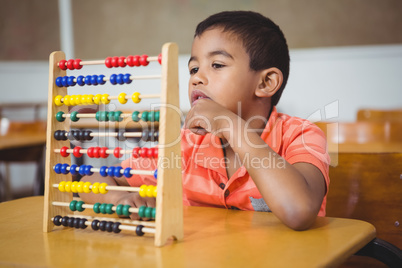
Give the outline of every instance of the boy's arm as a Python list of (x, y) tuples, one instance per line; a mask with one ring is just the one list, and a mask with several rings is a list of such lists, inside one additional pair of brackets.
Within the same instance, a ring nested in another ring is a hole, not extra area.
[[(297, 163), (292, 165), (286, 161), (272, 150), (261, 138), (257, 132), (247, 131), (246, 122), (230, 111), (219, 105), (211, 100), (205, 99), (201, 99), (190, 111), (186, 118), (185, 126), (197, 134), (203, 134), (209, 132), (228, 141), (232, 149), (239, 157), (241, 162), (246, 164), (246, 168), (261, 194), (264, 200), (275, 215), (284, 223), (293, 229), (298, 230), (303, 230), (309, 228), (314, 221), (320, 209), (325, 192), (325, 182), (322, 172), (316, 167), (307, 163)], [(285, 167), (268, 169), (256, 166), (254, 161), (243, 161), (247, 156), (249, 160), (256, 159), (270, 159), (274, 162), (272, 158), (276, 158), (276, 163), (283, 162)], [(224, 119), (216, 120), (217, 116)]]

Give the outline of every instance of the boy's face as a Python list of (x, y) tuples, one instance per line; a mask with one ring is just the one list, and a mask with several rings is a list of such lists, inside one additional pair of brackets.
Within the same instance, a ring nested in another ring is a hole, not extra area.
[[(254, 108), (259, 100), (255, 93), (261, 78), (259, 72), (254, 71), (249, 68), (249, 57), (241, 43), (232, 33), (224, 32), (219, 28), (214, 28), (204, 32), (201, 36), (197, 36), (193, 42), (191, 56), (188, 66), (190, 74), (189, 87), (189, 98), (192, 107), (196, 104), (198, 98), (209, 98), (229, 110), (246, 120), (256, 114)], [(238, 111), (239, 102), (241, 102), (241, 111)]]

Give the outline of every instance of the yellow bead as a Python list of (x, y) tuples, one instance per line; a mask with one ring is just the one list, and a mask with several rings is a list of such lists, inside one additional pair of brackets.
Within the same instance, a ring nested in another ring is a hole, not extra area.
[(58, 186), (59, 191), (61, 192), (65, 192), (65, 184), (66, 182), (65, 181), (61, 181)]
[(83, 193), (83, 188), (84, 182), (83, 181), (79, 181), (77, 184), (76, 189), (78, 193)]
[(153, 197), (156, 198), (157, 196), (157, 187), (155, 186), (153, 190)]
[(105, 194), (109, 191), (105, 188), (108, 186), (107, 183), (101, 183), (99, 186), (99, 191), (101, 194)]
[(81, 105), (81, 95), (75, 95), (75, 101), (76, 105)]
[(142, 100), (139, 98), (140, 94), (139, 92), (135, 92), (134, 94), (133, 92), (132, 99), (134, 103), (138, 103)]
[(85, 95), (87, 96), (86, 103), (89, 105), (93, 105), (94, 103), (94, 99), (93, 101), (94, 95), (92, 94), (88, 94), (90, 95)]
[(94, 103), (98, 105), (101, 104), (101, 99), (102, 95), (100, 94), (96, 94), (94, 98)]
[(76, 188), (78, 181), (73, 181), (71, 184), (71, 192), (76, 193), (78, 192)]
[(142, 197), (146, 197), (146, 195), (147, 185), (141, 185), (139, 191), (139, 195)]
[(70, 107), (71, 106), (75, 106), (76, 105), (75, 100), (75, 95), (73, 95), (69, 96)]
[(70, 106), (70, 97), (71, 96), (68, 95), (64, 96), (63, 101), (64, 105), (69, 106)]
[(87, 105), (87, 101), (86, 103), (87, 99), (87, 95), (85, 94), (81, 96), (81, 104), (86, 105)]
[(109, 104), (110, 102), (109, 98), (108, 100), (109, 95), (107, 94), (103, 94), (101, 98), (101, 102), (104, 104)]
[(153, 193), (154, 187), (153, 185), (148, 185), (146, 189), (146, 196), (149, 197), (153, 197)]
[(92, 186), (92, 192), (96, 194), (99, 194), (99, 187), (100, 183), (99, 182), (95, 182)]
[(62, 106), (63, 104), (64, 103), (60, 100), (64, 97), (60, 95), (57, 95), (54, 100), (54, 102), (56, 105), (57, 106)]
[(72, 182), (71, 181), (67, 181), (65, 184), (65, 191), (67, 192), (71, 192), (71, 186)]
[(127, 103), (126, 94), (127, 93), (122, 92), (124, 93), (120, 93), (118, 96), (118, 100), (121, 104), (125, 104)]
[(91, 193), (92, 190), (90, 189), (91, 183), (89, 182), (85, 182), (83, 185), (83, 192), (86, 193)]

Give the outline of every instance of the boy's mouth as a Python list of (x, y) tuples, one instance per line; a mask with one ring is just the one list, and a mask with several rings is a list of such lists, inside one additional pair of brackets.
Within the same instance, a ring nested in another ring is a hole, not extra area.
[(193, 92), (192, 90), (191, 99), (191, 104), (194, 105), (198, 100), (203, 99), (205, 98), (210, 99), (208, 96), (201, 91), (199, 90), (194, 90)]

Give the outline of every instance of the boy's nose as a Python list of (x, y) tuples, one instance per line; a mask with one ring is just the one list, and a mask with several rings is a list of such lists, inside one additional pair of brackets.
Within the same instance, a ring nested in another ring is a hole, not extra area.
[(194, 75), (193, 75), (192, 79), (192, 83), (193, 85), (204, 84), (204, 85), (207, 84), (207, 80), (205, 76), (205, 75), (200, 72), (198, 72)]

